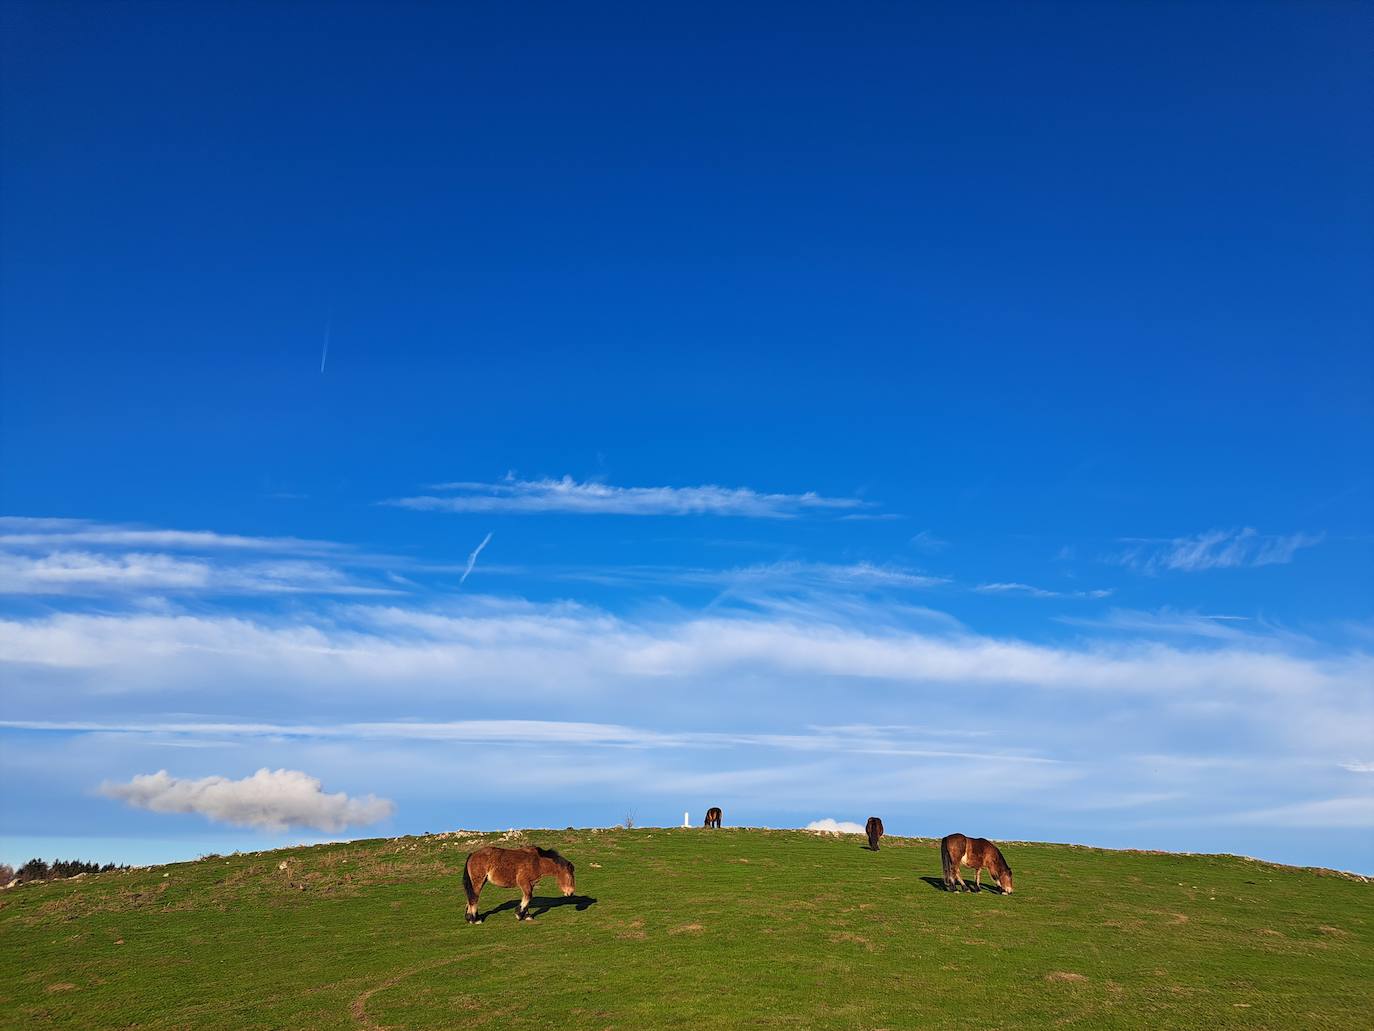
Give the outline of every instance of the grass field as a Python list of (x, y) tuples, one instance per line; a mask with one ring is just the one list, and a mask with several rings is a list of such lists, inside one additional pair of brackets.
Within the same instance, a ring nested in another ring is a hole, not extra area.
[[(1048, 844), (1005, 844), (1016, 878), (1015, 895), (944, 893), (934, 841), (889, 838), (875, 855), (859, 839), (780, 831), (639, 829), (450, 835), (374, 840), (227, 857), (13, 889), (0, 895), (0, 1020), (5, 1027), (274, 1028), (940, 1028), (1113, 1027), (1362, 1028), (1374, 1026), (1374, 883), (1228, 857), (1113, 852)], [(576, 863), (579, 898), (563, 900), (551, 880), (542, 882), (530, 923), (515, 920), (516, 891), (487, 887), (482, 897), (483, 925), (465, 925), (460, 875), (467, 851), (497, 841), (555, 846)]]

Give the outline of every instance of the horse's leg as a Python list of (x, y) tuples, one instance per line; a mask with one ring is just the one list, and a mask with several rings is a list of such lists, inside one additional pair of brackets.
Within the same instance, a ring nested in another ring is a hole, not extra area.
[(954, 872), (955, 880), (958, 886), (958, 890), (962, 892), (968, 890), (967, 886), (962, 877), (962, 863), (955, 865)]
[(486, 880), (485, 871), (479, 880), (472, 881), (466, 868), (464, 874), (464, 884), (467, 901), (465, 918), (467, 922), (476, 924), (482, 922), (478, 912), (480, 893)]
[(975, 879), (975, 892), (981, 892), (981, 873), (984, 867), (980, 866), (977, 869)]
[(521, 902), (517, 911), (517, 919), (521, 921), (535, 919), (527, 914), (536, 882), (532, 880), (521, 879), (518, 885), (522, 894)]

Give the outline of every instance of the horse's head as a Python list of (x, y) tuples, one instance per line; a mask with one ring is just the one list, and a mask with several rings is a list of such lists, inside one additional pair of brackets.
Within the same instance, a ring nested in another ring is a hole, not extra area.
[(563, 860), (558, 869), (557, 880), (560, 889), (564, 897), (572, 896), (575, 892), (574, 864), (569, 861)]
[(1012, 873), (1009, 867), (1005, 867), (998, 877), (999, 886), (1003, 894), (1010, 895), (1013, 891), (1013, 878)]

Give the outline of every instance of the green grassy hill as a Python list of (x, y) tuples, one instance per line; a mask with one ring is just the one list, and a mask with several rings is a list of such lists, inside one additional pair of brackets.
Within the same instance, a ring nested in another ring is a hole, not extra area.
[(934, 841), (892, 838), (874, 855), (856, 837), (755, 830), (529, 831), (504, 843), (554, 846), (576, 863), (580, 900), (562, 900), (551, 880), (542, 883), (536, 921), (520, 924), (514, 917), (515, 890), (486, 888), (481, 926), (465, 925), (460, 875), (466, 852), (505, 835), (456, 834), (359, 842), (227, 857), (13, 889), (0, 894), (0, 1024), (18, 1028), (634, 1028), (653, 1027), (920, 1028), (1131, 1027), (1356, 1028), (1374, 1024), (1374, 883), (1228, 857), (1114, 852), (1047, 844), (1006, 844), (1017, 893), (948, 894), (937, 888), (940, 869)]

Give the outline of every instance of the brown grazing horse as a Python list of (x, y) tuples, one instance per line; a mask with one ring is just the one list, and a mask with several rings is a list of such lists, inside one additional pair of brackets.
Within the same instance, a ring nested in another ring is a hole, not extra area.
[(479, 923), (483, 920), (478, 914), (478, 900), (483, 886), (488, 882), (499, 887), (520, 887), (522, 897), (517, 913), (517, 920), (533, 919), (527, 913), (536, 883), (543, 877), (555, 876), (564, 897), (575, 893), (574, 865), (555, 851), (536, 847), (513, 849), (488, 846), (469, 854), (465, 863), (463, 882), (467, 900), (466, 919), (469, 923)]
[(880, 818), (873, 816), (867, 819), (865, 827), (865, 832), (867, 835), (870, 849), (875, 852), (879, 850), (879, 841), (884, 832), (883, 824)]
[(719, 807), (712, 807), (707, 810), (704, 826), (708, 828), (721, 828), (722, 812)]
[(979, 838), (969, 838), (961, 834), (953, 834), (941, 839), (940, 848), (944, 883), (947, 891), (961, 890), (968, 888), (960, 874), (960, 867), (966, 865), (976, 868), (975, 890), (981, 890), (981, 872), (986, 869), (991, 877), (995, 877), (1003, 894), (1011, 894), (1013, 890), (1012, 872), (997, 846), (987, 839)]

